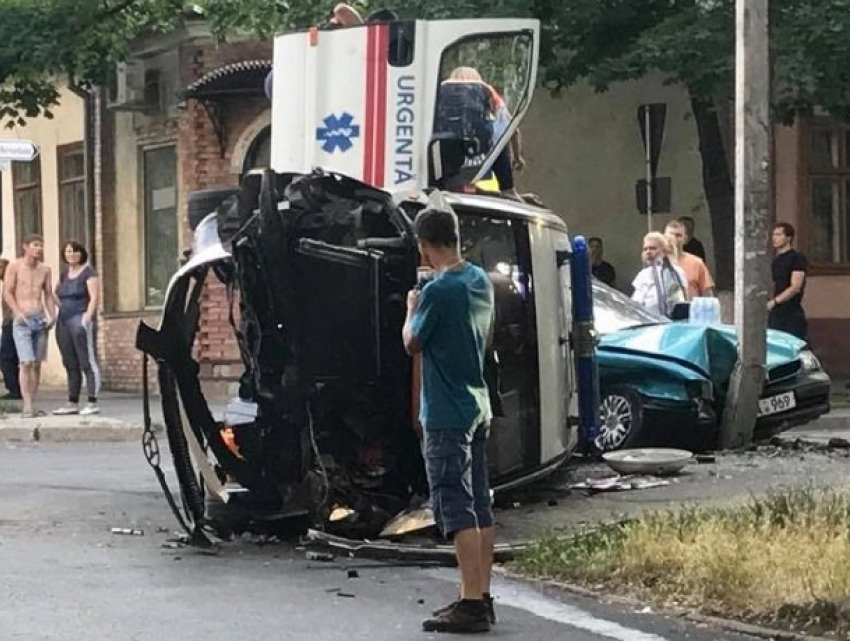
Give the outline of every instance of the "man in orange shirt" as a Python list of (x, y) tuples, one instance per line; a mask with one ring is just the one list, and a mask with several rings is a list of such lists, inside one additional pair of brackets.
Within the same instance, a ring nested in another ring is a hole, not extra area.
[(684, 251), (686, 231), (684, 225), (678, 220), (674, 219), (667, 223), (665, 230), (665, 235), (670, 241), (674, 249), (673, 261), (681, 267), (686, 275), (688, 283), (688, 297), (692, 298), (697, 296), (704, 297), (713, 296), (714, 282), (708, 269), (703, 260), (697, 256)]

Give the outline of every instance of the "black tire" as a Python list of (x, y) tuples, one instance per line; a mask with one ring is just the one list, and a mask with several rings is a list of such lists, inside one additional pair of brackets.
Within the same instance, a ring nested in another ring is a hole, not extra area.
[(206, 216), (215, 211), (223, 201), (239, 192), (241, 188), (228, 186), (229, 187), (216, 187), (195, 191), (190, 193), (187, 199), (187, 217), (190, 229), (194, 231), (200, 223)]
[(602, 388), (600, 395), (600, 407), (599, 411), (600, 421), (599, 433), (595, 441), (596, 446), (601, 452), (605, 452), (634, 447), (639, 445), (642, 437), (643, 421), (643, 405), (640, 395), (629, 385), (617, 385)]

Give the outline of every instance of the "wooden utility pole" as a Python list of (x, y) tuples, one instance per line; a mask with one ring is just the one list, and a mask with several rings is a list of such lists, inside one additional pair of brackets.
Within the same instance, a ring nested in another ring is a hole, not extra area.
[(770, 121), (769, 108), (770, 90), (768, 32), (768, 0), (736, 0), (736, 112), (735, 178), (735, 321), (738, 338), (738, 359), (731, 380), (723, 418), (721, 443), (724, 448), (739, 447), (751, 442), (758, 411), (758, 401), (764, 381), (767, 313), (766, 306), (769, 277), (769, 162)]

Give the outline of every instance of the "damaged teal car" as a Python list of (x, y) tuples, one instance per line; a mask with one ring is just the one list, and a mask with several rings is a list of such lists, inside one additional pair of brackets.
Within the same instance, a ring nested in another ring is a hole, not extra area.
[[(720, 421), (733, 368), (737, 357), (735, 328), (727, 325), (703, 326), (682, 321), (674, 322), (650, 312), (620, 292), (594, 280), (593, 286), (595, 325), (600, 336), (597, 350), (600, 384), (600, 424), (595, 446), (602, 451), (639, 447), (665, 446), (702, 451), (717, 447)], [(804, 341), (784, 332), (768, 330), (767, 341), (766, 376), (759, 403), (756, 437), (765, 437), (813, 420), (829, 411), (830, 379)]]

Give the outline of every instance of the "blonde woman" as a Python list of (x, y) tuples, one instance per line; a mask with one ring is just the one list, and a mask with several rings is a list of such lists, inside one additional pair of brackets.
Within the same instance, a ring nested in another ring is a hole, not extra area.
[(682, 268), (672, 262), (673, 248), (668, 239), (661, 232), (650, 232), (643, 238), (642, 259), (645, 266), (636, 276), (632, 283), (633, 289), (632, 299), (657, 314), (667, 316), (671, 313), (675, 304), (687, 300), (686, 288), (687, 278)]

